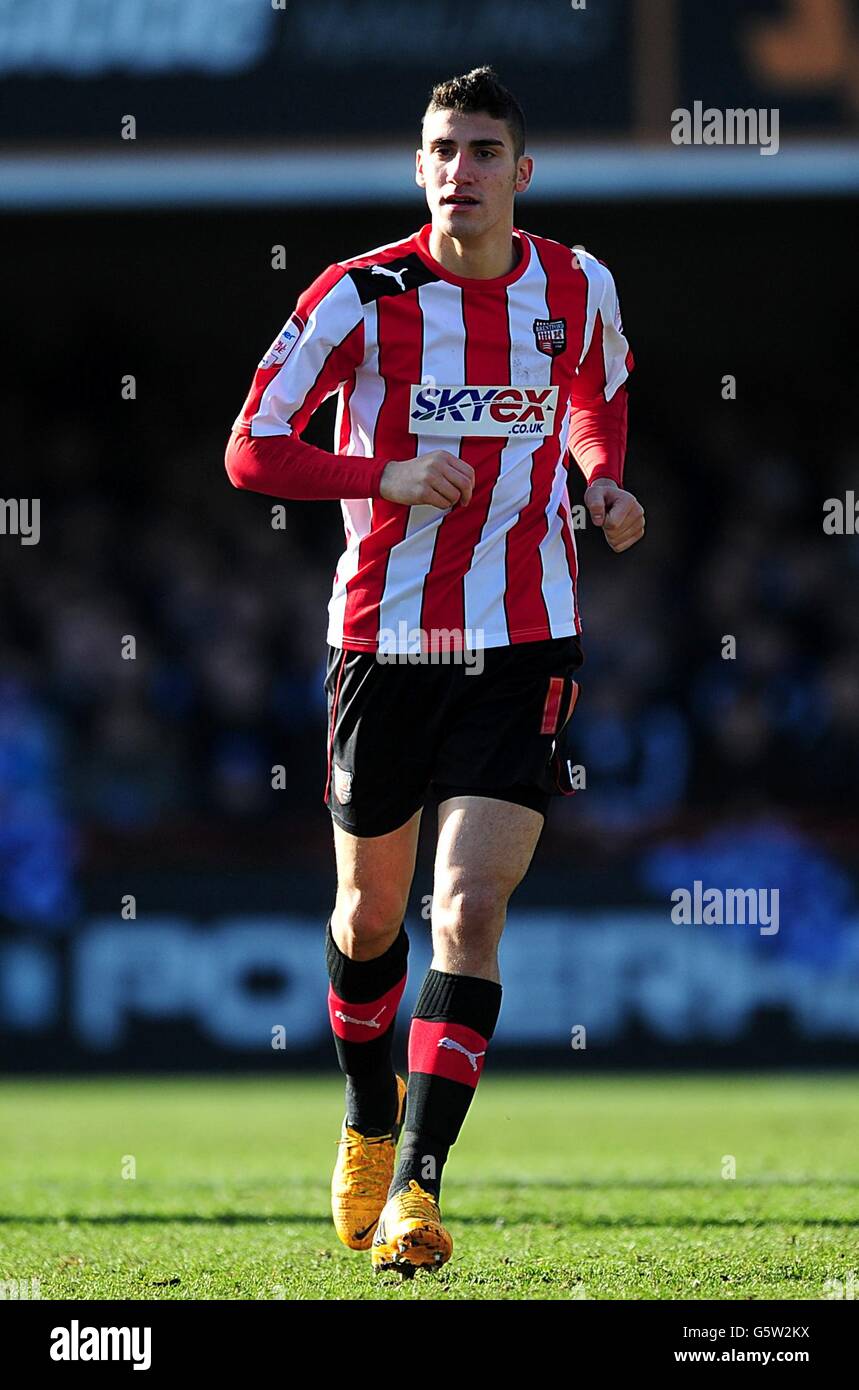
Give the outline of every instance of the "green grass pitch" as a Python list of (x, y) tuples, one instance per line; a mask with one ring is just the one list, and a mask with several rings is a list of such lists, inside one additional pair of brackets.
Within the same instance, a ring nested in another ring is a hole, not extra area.
[(373, 1277), (367, 1255), (340, 1246), (328, 1216), (328, 1187), (342, 1112), (342, 1088), (336, 1072), (327, 1077), (19, 1080), (0, 1083), (0, 1281), (38, 1280), (42, 1298), (247, 1299), (822, 1299), (834, 1280), (859, 1282), (859, 1090), (856, 1076), (507, 1076), (486, 1073), (447, 1168), (441, 1208), (454, 1240), (454, 1259), (443, 1269), (403, 1283), (396, 1274)]

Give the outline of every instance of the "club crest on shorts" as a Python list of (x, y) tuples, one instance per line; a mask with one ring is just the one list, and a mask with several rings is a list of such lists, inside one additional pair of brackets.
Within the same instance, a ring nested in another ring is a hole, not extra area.
[(342, 768), (335, 762), (334, 767), (334, 792), (337, 799), (341, 804), (345, 805), (351, 800), (352, 792), (353, 773)]
[(533, 320), (533, 328), (537, 349), (546, 355), (553, 357), (558, 355), (565, 350), (567, 345), (566, 332), (566, 318), (548, 320), (538, 319)]

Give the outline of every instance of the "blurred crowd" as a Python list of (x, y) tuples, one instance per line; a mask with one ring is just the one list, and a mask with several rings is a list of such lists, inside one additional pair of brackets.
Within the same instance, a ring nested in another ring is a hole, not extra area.
[[(78, 416), (53, 420), (43, 436), (46, 487), (40, 544), (28, 547), (5, 535), (0, 546), (0, 893), (5, 901), (50, 913), (64, 896), (57, 878), (80, 836), (95, 830), (136, 833), (216, 819), (248, 830), (267, 819), (320, 813), (325, 766), (325, 610), (343, 533), (337, 503), (287, 504), (284, 529), (272, 528), (270, 501), (233, 490), (222, 468), (223, 445), (238, 399), (225, 409), (223, 426), (204, 436), (171, 429), (138, 442), (135, 458), (151, 457), (151, 467), (107, 478), (103, 445)], [(766, 418), (730, 403), (700, 421), (699, 434), (669, 437), (636, 420), (633, 397), (633, 437), (626, 479), (648, 510), (647, 538), (630, 552), (615, 557), (595, 531), (578, 532), (585, 663), (575, 731), (576, 758), (586, 768), (587, 790), (560, 808), (579, 834), (627, 838), (677, 823), (678, 817), (773, 808), (811, 817), (846, 815), (859, 780), (859, 538), (823, 534), (823, 501), (845, 493), (857, 476), (855, 447), (849, 438), (828, 462), (825, 481), (799, 449), (769, 447)], [(272, 767), (285, 768), (285, 789), (272, 790)], [(573, 502), (584, 487), (573, 469)]]

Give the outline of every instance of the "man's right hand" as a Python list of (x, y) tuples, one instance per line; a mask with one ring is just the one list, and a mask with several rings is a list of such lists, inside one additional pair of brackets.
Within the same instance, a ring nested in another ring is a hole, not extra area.
[(389, 462), (381, 475), (380, 495), (387, 500), (406, 505), (428, 505), (447, 510), (459, 503), (466, 508), (471, 499), (475, 478), (473, 467), (447, 451), (437, 450), (409, 460)]

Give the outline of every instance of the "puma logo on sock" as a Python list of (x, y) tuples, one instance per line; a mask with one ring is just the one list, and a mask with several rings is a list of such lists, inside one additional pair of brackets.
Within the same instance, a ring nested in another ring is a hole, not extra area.
[(477, 1059), (486, 1055), (485, 1050), (480, 1052), (472, 1052), (455, 1040), (447, 1037), (443, 1037), (438, 1040), (437, 1046), (457, 1051), (465, 1055), (469, 1059), (473, 1071), (478, 1072)]
[(357, 1024), (378, 1029), (380, 1026), (378, 1019), (388, 1006), (384, 1004), (372, 1019), (366, 1020), (350, 1016), (339, 1010), (335, 1010), (335, 1016), (343, 1022)]

